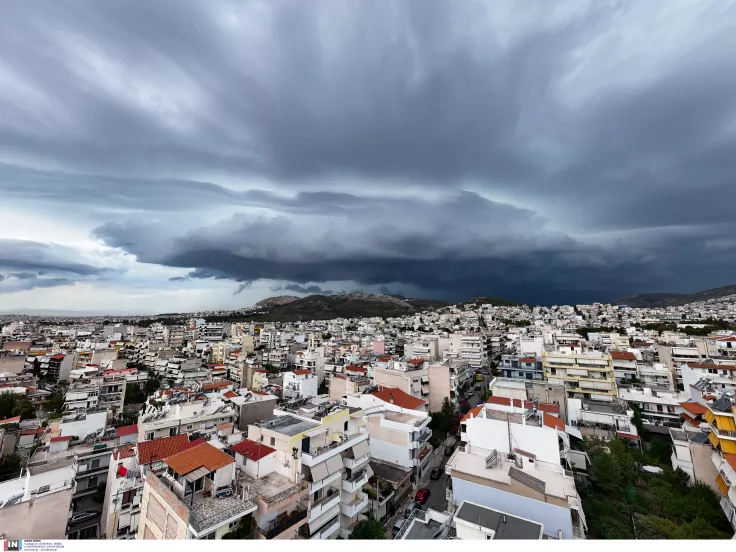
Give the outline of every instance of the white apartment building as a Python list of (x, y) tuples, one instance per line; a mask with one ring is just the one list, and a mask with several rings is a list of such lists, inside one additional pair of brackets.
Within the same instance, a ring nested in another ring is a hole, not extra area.
[(373, 368), (373, 381), (377, 387), (397, 388), (405, 393), (414, 397), (420, 400), (425, 404), (425, 408), (429, 408), (429, 397), (430, 393), (429, 382), (429, 373), (426, 367), (426, 362), (420, 359), (412, 359), (406, 362), (390, 361), (390, 368)]
[(216, 433), (216, 426), (234, 422), (237, 416), (237, 412), (234, 405), (218, 400), (198, 400), (189, 402), (181, 402), (165, 406), (160, 409), (149, 405), (138, 420), (138, 443), (185, 433), (206, 436)]
[(701, 379), (705, 378), (718, 388), (723, 390), (736, 388), (736, 364), (729, 364), (713, 361), (712, 359), (708, 359), (699, 363), (688, 363), (680, 365), (678, 369), (682, 382), (687, 392), (690, 385)]
[(679, 405), (689, 399), (689, 393), (681, 393), (669, 391), (664, 391), (645, 387), (641, 389), (630, 388), (618, 390), (618, 396), (630, 406), (635, 406), (640, 410), (642, 419), (645, 425), (680, 428), (681, 424), (680, 419), (684, 409)]
[(108, 409), (112, 411), (114, 416), (122, 412), (126, 388), (126, 376), (121, 374), (111, 374), (107, 375), (97, 374), (97, 370), (93, 369), (93, 375), (89, 377), (82, 377), (71, 383), (64, 397), (64, 410), (70, 412), (83, 413), (91, 410)]
[(275, 419), (251, 425), (248, 430), (249, 439), (277, 450), (275, 466), (280, 473), (294, 479), (302, 476), (307, 483), (307, 522), (298, 528), (299, 538), (314, 540), (334, 539), (339, 535), (346, 539), (368, 506), (368, 497), (362, 490), (369, 477), (368, 465), (370, 458), (369, 434), (364, 425), (362, 410), (328, 402), (319, 404), (307, 404), (294, 413), (274, 410)]
[(486, 340), (484, 334), (462, 334), (456, 333), (450, 335), (449, 352), (453, 354), (454, 358), (468, 363), (472, 369), (477, 370), (487, 365)]
[[(558, 424), (544, 425), (527, 424), (526, 412), (506, 412), (482, 407), (477, 416), (472, 416), (472, 411), (460, 424), (466, 446), (457, 448), (444, 468), (451, 479), (451, 488), (447, 497), (457, 509), (466, 501), (526, 519), (541, 525), (545, 537), (553, 539), (585, 538), (585, 520), (581, 500), (577, 492), (574, 477), (561, 466), (560, 459), (565, 447), (559, 443), (565, 431), (560, 431)], [(543, 412), (545, 422), (549, 415)]]
[(283, 375), (283, 398), (287, 400), (291, 400), (299, 398), (309, 398), (317, 396), (318, 390), (318, 381), (316, 376), (308, 370), (296, 370), (292, 372), (285, 372)]
[(634, 352), (624, 351), (612, 351), (611, 354), (616, 382), (617, 383), (624, 383), (638, 377), (638, 365), (637, 358)]
[(600, 401), (613, 401), (616, 396), (616, 383), (613, 363), (611, 355), (595, 351), (582, 352), (580, 348), (562, 347), (554, 352), (545, 352), (542, 356), (545, 378), (552, 383), (560, 383), (565, 385), (568, 397), (573, 398)]
[(366, 419), (366, 425), (370, 436), (371, 458), (403, 467), (411, 470), (416, 482), (429, 470), (432, 447), (429, 442), (433, 432), (427, 427), (431, 419), (427, 412), (415, 410), (418, 400), (398, 390), (387, 389), (371, 394), (350, 394), (346, 400), (349, 406), (363, 409)]

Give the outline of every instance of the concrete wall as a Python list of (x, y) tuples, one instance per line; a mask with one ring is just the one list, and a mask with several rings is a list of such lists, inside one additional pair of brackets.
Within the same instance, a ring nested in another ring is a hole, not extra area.
[(453, 502), (457, 507), (464, 501), (469, 501), (543, 524), (543, 533), (553, 538), (558, 539), (558, 531), (562, 531), (563, 539), (572, 539), (572, 521), (569, 509), (504, 491), (476, 483), (453, 477), (452, 481), (453, 495)]
[(274, 395), (272, 399), (243, 404), (240, 408), (238, 423), (238, 427), (243, 431), (247, 430), (248, 425), (252, 424), (258, 421), (271, 419), (273, 416), (273, 411), (276, 406), (277, 399)]
[(189, 509), (153, 474), (149, 473), (146, 478), (141, 505), (140, 520), (137, 539), (171, 540), (176, 539), (181, 540), (188, 539), (188, 529)]
[(72, 494), (72, 488), (52, 493), (43, 497), (4, 508), (0, 512), (0, 533), (5, 533), (6, 540), (29, 539), (48, 539), (59, 540), (65, 538), (66, 529), (69, 513)]
[(411, 372), (406, 372), (384, 369), (374, 369), (374, 380), (377, 386), (400, 388), (400, 389), (408, 394), (413, 395), (411, 385)]
[(440, 364), (430, 365), (428, 369), (429, 381), (429, 412), (440, 412), (444, 399), (450, 397), (451, 386), (450, 379), (450, 370), (449, 366)]
[(519, 424), (508, 424), (504, 421), (476, 417), (465, 421), (467, 429), (467, 440), (471, 445), (491, 450), (495, 449), (500, 452), (509, 453), (509, 427), (511, 432), (513, 448), (518, 448), (536, 455), (539, 460), (559, 465), (560, 461), (559, 450), (558, 434), (556, 429), (545, 427), (526, 426)]

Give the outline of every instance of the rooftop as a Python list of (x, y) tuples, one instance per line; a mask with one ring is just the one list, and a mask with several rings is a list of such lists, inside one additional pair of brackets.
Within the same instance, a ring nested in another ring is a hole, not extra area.
[(285, 414), (264, 422), (257, 424), (262, 428), (271, 430), (291, 437), (320, 426), (319, 423), (297, 417), (289, 414)]
[(189, 522), (193, 529), (198, 533), (220, 525), (226, 521), (234, 518), (241, 517), (256, 509), (256, 505), (249, 500), (244, 500), (236, 494), (229, 497), (205, 497), (203, 493), (195, 493), (191, 505)]
[(231, 450), (244, 456), (253, 461), (257, 461), (277, 451), (275, 449), (254, 441), (246, 439), (232, 446)]
[(159, 439), (141, 442), (137, 444), (139, 461), (142, 464), (148, 464), (155, 461), (162, 460), (179, 452), (190, 442), (187, 434), (181, 434), (175, 436)]
[(420, 520), (415, 519), (407, 533), (404, 539), (413, 540), (430, 540), (438, 538), (442, 529), (442, 524), (437, 521), (430, 519), (425, 523), (418, 521)]
[(384, 411), (383, 414), (385, 419), (391, 421), (399, 423), (410, 424), (415, 426), (419, 426), (428, 420), (428, 418), (423, 417), (406, 413), (397, 412), (391, 411)]
[(470, 502), (464, 501), (455, 514), (455, 518), (493, 530), (495, 534), (494, 539), (509, 540), (513, 539), (520, 540), (540, 539), (543, 527), (541, 524), (511, 515)]
[(371, 394), (382, 401), (407, 409), (415, 410), (424, 406), (425, 405), (424, 401), (406, 393), (398, 388), (383, 387), (378, 391)]
[(241, 472), (239, 480), (240, 485), (244, 484), (249, 488), (250, 492), (255, 494), (269, 504), (277, 503), (290, 497), (306, 489), (307, 485), (305, 481), (295, 483), (285, 476), (276, 472), (272, 472), (264, 476), (258, 478), (254, 478), (246, 474)]
[(376, 476), (392, 483), (396, 484), (402, 481), (407, 477), (409, 477), (411, 470), (398, 465), (394, 465), (384, 462), (371, 459), (370, 466)]
[(184, 476), (201, 467), (203, 467), (212, 472), (216, 471), (235, 461), (232, 457), (208, 443), (202, 443), (194, 447), (187, 449), (167, 458), (164, 462), (180, 476)]

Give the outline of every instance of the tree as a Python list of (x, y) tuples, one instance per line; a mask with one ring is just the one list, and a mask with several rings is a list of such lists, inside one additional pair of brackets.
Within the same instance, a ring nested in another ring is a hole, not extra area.
[(20, 470), (21, 462), (21, 457), (17, 454), (10, 454), (10, 455), (0, 458), (0, 477), (15, 473)]
[(323, 381), (319, 384), (318, 393), (318, 394), (322, 395), (329, 394), (329, 388), (326, 380), (321, 380)]
[(382, 540), (386, 538), (382, 523), (380, 521), (373, 519), (364, 519), (357, 523), (349, 537), (350, 540)]
[(440, 429), (443, 433), (447, 434), (451, 433), (454, 414), (454, 410), (449, 400), (449, 398), (445, 397), (443, 403), (440, 414), (442, 415)]
[(222, 539), (236, 540), (253, 539), (252, 520), (250, 514), (240, 519), (238, 524), (235, 529), (223, 535)]
[(20, 415), (22, 420), (23, 420), (35, 417), (35, 409), (33, 405), (26, 396), (13, 393), (0, 393), (0, 418), (3, 419)]
[(42, 403), (42, 407), (46, 412), (51, 413), (57, 413), (63, 411), (64, 401), (64, 396), (60, 394), (55, 394), (50, 396), (47, 400)]
[(146, 402), (146, 397), (140, 389), (139, 385), (135, 384), (127, 384), (126, 389), (124, 403), (125, 405), (134, 404), (138, 404)]

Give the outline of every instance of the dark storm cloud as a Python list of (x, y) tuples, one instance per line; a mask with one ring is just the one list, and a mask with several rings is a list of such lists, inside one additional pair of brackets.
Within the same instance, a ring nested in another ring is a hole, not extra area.
[[(244, 285), (262, 278), (290, 281), (295, 291), (326, 282), (351, 280), (365, 286), (405, 283), (448, 298), (486, 293), (539, 302), (609, 298), (632, 292), (702, 288), (726, 283), (736, 271), (733, 206), (736, 201), (736, 5), (696, 3), (656, 18), (672, 4), (573, 2), (531, 6), (523, 13), (502, 2), (308, 2), (83, 2), (10, 3), (0, 22), (0, 195), (33, 204), (68, 202), (117, 211), (95, 234), (108, 245), (134, 254), (138, 261), (188, 269), (185, 279), (230, 279)], [(188, 225), (166, 217), (184, 211), (203, 215)], [(143, 220), (132, 211), (149, 211)], [(15, 274), (36, 269), (15, 267)]]
[(332, 291), (334, 290), (325, 289), (320, 286), (314, 285), (305, 286), (297, 284), (289, 284), (282, 286), (274, 286), (269, 289), (275, 292), (287, 291), (296, 293), (312, 295), (312, 294), (327, 295), (332, 295), (338, 292)]
[(42, 287), (52, 287), (71, 284), (75, 282), (92, 278), (109, 276), (110, 270), (103, 268), (99, 268), (85, 263), (80, 260), (74, 261), (80, 256), (73, 249), (53, 244), (46, 244), (24, 240), (0, 239), (0, 293), (25, 290)]

